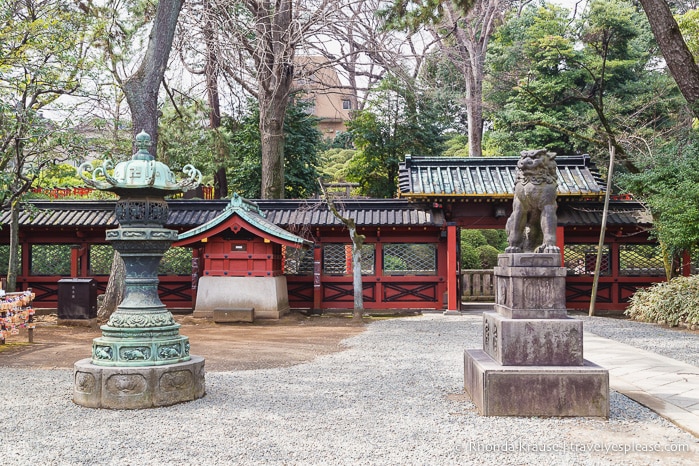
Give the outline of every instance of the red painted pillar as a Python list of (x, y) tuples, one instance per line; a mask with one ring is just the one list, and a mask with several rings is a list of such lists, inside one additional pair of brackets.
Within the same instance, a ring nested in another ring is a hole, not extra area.
[(457, 298), (459, 298), (457, 295), (458, 288), (457, 284), (459, 268), (457, 262), (457, 227), (453, 224), (449, 224), (447, 227), (447, 310), (445, 311), (445, 315), (451, 315), (460, 314)]
[(564, 247), (565, 243), (564, 228), (563, 226), (557, 226), (556, 235), (556, 244), (560, 250), (561, 266), (565, 267), (564, 256)]
[(688, 251), (684, 251), (682, 255), (682, 259), (681, 272), (683, 276), (690, 276), (691, 274), (691, 256), (689, 252)]

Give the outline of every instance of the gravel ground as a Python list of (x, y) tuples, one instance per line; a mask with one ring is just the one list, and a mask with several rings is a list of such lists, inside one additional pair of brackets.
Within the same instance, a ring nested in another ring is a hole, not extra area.
[[(618, 393), (612, 392), (610, 420), (575, 418), (495, 418), (479, 416), (463, 391), (463, 349), (481, 347), (481, 317), (428, 315), (374, 322), (364, 332), (345, 341), (346, 351), (319, 357), (312, 362), (284, 368), (206, 374), (207, 395), (199, 400), (166, 408), (130, 411), (93, 410), (72, 404), (71, 370), (2, 369), (0, 386), (4, 392), (0, 422), (0, 463), (8, 465), (41, 464), (121, 464), (138, 465), (177, 464), (208, 465), (231, 464), (398, 464), (597, 465), (695, 465), (699, 459), (697, 439)], [(652, 449), (669, 449), (689, 445), (690, 453), (648, 452)], [(587, 329), (603, 335), (599, 328), (611, 329), (606, 324), (586, 323)], [(631, 332), (635, 325), (615, 320), (612, 324)], [(647, 342), (651, 332), (644, 326), (637, 326)], [(625, 453), (620, 449), (636, 449)]]

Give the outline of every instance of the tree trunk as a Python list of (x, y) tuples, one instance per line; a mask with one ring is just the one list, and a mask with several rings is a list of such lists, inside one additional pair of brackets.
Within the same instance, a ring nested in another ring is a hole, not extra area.
[(666, 61), (669, 70), (690, 107), (694, 117), (699, 118), (699, 68), (696, 63), (684, 40), (678, 25), (666, 1), (662, 0), (639, 0), (648, 19), (654, 36)]
[(119, 253), (115, 249), (109, 280), (97, 313), (97, 317), (102, 321), (107, 321), (116, 309), (123, 299), (125, 288), (125, 278), (126, 274), (124, 262)]
[(19, 201), (15, 199), (10, 202), (10, 212), (11, 216), (10, 227), (10, 232), (9, 255), (6, 283), (6, 291), (11, 292), (15, 292), (16, 288), (17, 272), (19, 260)]
[(353, 298), (354, 296), (353, 320), (358, 321), (362, 321), (364, 312), (363, 299), (362, 268), (362, 247), (365, 239), (365, 235), (358, 235), (356, 232), (356, 226), (354, 220), (348, 219), (347, 223), (350, 233), (350, 237), (353, 244), (352, 250), (353, 258)]
[(226, 172), (227, 152), (225, 145), (221, 139), (219, 131), (221, 124), (220, 99), (218, 85), (219, 66), (218, 59), (218, 38), (212, 22), (213, 9), (210, 0), (205, 0), (204, 5), (204, 18), (203, 32), (206, 49), (205, 53), (206, 61), (204, 69), (206, 82), (209, 111), (210, 128), (214, 133), (215, 154), (214, 193), (214, 198), (218, 199), (227, 198), (228, 194), (227, 176)]
[(265, 5), (256, 14), (258, 39), (264, 43), (263, 49), (256, 58), (258, 78), (258, 96), (260, 111), (260, 126), (262, 159), (261, 174), (261, 198), (266, 199), (284, 199), (284, 120), (293, 78), (295, 46), (287, 37), (291, 34), (292, 18), (292, 0), (279, 0), (273, 7), (270, 1), (261, 2)]
[(467, 118), (468, 122), (469, 157), (482, 157), (483, 115), (483, 80), (485, 56), (490, 38), (505, 6), (500, 0), (480, 0), (467, 12), (466, 17), (462, 19), (462, 12), (456, 10), (454, 4), (448, 2), (444, 3), (445, 18), (449, 27), (453, 29), (456, 45), (445, 47), (444, 43), (439, 41), (446, 55), (461, 65), (461, 70), (464, 76), (465, 85)]
[(122, 87), (131, 112), (134, 136), (144, 130), (151, 136), (153, 149), (157, 147), (158, 133), (158, 96), (160, 87), (168, 61), (179, 13), (184, 0), (161, 0), (158, 4), (149, 38), (147, 49), (140, 66), (134, 74), (125, 80)]
[(467, 116), (468, 130), (469, 152), (469, 157), (482, 157), (483, 114), (482, 101), (482, 74), (483, 72), (482, 67), (479, 71), (471, 72), (466, 75), (466, 83)]
[[(137, 71), (123, 82), (122, 88), (130, 109), (133, 124), (134, 144), (136, 135), (143, 130), (151, 136), (153, 153), (157, 147), (158, 131), (158, 95), (168, 61), (179, 14), (183, 4), (183, 0), (161, 0), (158, 4), (145, 55)], [(115, 251), (109, 282), (104, 296), (104, 300), (98, 311), (98, 317), (107, 318), (114, 312), (123, 298), (125, 274), (125, 266), (119, 254)]]
[(288, 99), (273, 98), (269, 103), (260, 98), (260, 122), (262, 165), (262, 174), (261, 197), (265, 199), (284, 199), (284, 139), (283, 126), (286, 106)]
[(340, 214), (331, 198), (328, 195), (320, 179), (318, 179), (322, 195), (334, 216), (342, 222), (349, 230), (352, 243), (352, 259), (353, 281), (353, 321), (361, 321), (364, 313), (363, 296), (362, 271), (362, 257), (361, 250), (366, 238), (365, 235), (357, 234), (356, 223), (354, 219), (346, 217)]

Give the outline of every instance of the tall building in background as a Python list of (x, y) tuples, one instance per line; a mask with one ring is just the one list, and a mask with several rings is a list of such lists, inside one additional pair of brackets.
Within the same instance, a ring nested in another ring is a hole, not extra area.
[(350, 119), (351, 113), (355, 109), (356, 101), (351, 90), (342, 84), (336, 71), (324, 56), (297, 56), (296, 61), (296, 66), (300, 71), (300, 77), (295, 80), (294, 89), (299, 92), (297, 98), (310, 104), (308, 108), (309, 113), (319, 118), (319, 127), (325, 139), (333, 139), (337, 133), (346, 130), (345, 123)]

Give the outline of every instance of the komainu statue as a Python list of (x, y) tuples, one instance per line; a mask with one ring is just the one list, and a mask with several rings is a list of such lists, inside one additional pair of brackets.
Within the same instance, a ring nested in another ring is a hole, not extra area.
[(506, 226), (508, 237), (508, 246), (505, 253), (535, 252), (540, 253), (559, 253), (560, 251), (556, 244), (556, 235), (557, 219), (556, 215), (557, 175), (555, 158), (556, 154), (543, 149), (521, 151), (521, 156), (517, 164), (517, 176), (514, 193), (513, 211), (508, 220)]

